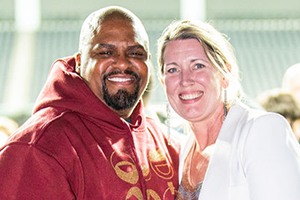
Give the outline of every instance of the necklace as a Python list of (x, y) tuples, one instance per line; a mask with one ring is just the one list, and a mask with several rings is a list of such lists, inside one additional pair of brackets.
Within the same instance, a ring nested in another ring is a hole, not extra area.
[(195, 142), (192, 148), (191, 154), (189, 159), (189, 170), (188, 177), (190, 184), (196, 186), (200, 183), (203, 182), (206, 172), (208, 165), (208, 159), (203, 153), (200, 149), (196, 142)]
[[(200, 183), (194, 184), (192, 183), (191, 178), (191, 174), (192, 160), (194, 159), (194, 155), (196, 151), (196, 142), (195, 142), (189, 153), (189, 154), (186, 159), (184, 168), (182, 180), (178, 190), (178, 193), (176, 197), (176, 200), (197, 200), (200, 194), (201, 189), (202, 187), (203, 181), (198, 182)], [(197, 173), (195, 174), (198, 175), (198, 166), (195, 167)]]

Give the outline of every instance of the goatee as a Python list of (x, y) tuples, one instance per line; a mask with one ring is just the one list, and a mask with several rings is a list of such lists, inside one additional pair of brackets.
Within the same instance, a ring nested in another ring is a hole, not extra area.
[(113, 74), (117, 74), (121, 72), (118, 71), (116, 72), (112, 72), (109, 74), (104, 76), (103, 79), (102, 89), (103, 91), (103, 97), (106, 104), (110, 107), (116, 110), (124, 110), (130, 108), (131, 108), (135, 105), (138, 100), (140, 88), (140, 77), (138, 77), (138, 75), (131, 71), (124, 71), (125, 75), (126, 74), (134, 75), (136, 79), (136, 86), (135, 90), (133, 94), (131, 94), (125, 89), (119, 89), (116, 94), (110, 94), (106, 85), (105, 79), (106, 81), (107, 77)]

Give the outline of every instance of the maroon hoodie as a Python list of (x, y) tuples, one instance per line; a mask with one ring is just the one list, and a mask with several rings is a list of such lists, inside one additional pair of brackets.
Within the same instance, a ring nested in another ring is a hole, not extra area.
[(74, 57), (57, 60), (52, 67), (47, 81), (37, 100), (33, 116), (22, 126), (18, 130), (1, 150), (0, 155), (0, 199), (37, 200), (67, 200), (72, 199), (83, 200), (96, 200), (105, 199), (109, 200), (126, 199), (174, 199), (174, 193), (178, 186), (178, 162), (179, 147), (175, 145), (168, 145), (166, 137), (151, 118), (145, 117), (141, 102), (137, 105), (131, 117), (131, 123), (126, 122), (98, 99), (80, 77), (74, 72), (75, 64)]

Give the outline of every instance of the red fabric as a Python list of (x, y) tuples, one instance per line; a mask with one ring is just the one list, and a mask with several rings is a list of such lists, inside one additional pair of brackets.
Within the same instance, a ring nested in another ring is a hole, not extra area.
[(174, 191), (178, 186), (178, 154), (179, 149), (177, 145), (169, 146), (164, 135), (151, 119), (144, 116), (141, 101), (132, 114), (132, 125), (126, 122), (108, 108), (95, 96), (84, 82), (74, 71), (75, 62), (73, 58), (65, 58), (54, 63), (46, 83), (38, 98), (33, 115), (9, 140), (6, 146), (1, 149), (0, 156), (0, 199), (45, 200), (64, 200), (75, 199), (79, 200), (122, 199), (174, 199)]

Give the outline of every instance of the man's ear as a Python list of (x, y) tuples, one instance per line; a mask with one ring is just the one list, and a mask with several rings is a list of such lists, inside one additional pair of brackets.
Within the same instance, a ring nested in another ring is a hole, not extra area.
[(81, 59), (81, 53), (79, 52), (77, 53), (76, 53), (75, 57), (76, 65), (76, 69), (75, 69), (78, 74), (80, 74)]

